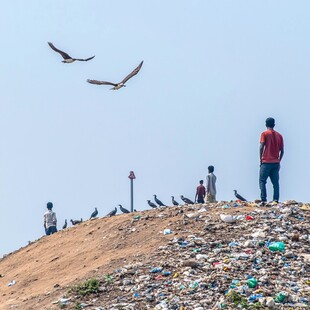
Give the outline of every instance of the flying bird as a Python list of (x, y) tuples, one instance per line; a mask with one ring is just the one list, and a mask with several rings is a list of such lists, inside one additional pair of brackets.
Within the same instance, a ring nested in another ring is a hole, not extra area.
[(149, 200), (147, 200), (148, 203), (150, 207), (154, 208), (158, 208), (156, 207), (158, 206)]
[(64, 60), (61, 62), (66, 63), (73, 63), (75, 61), (88, 61), (94, 58), (95, 56), (90, 57), (85, 59), (73, 58), (66, 53), (58, 49), (50, 42), (48, 42), (48, 44), (54, 51), (58, 53), (62, 56)]
[(71, 220), (73, 219), (70, 220), (72, 224), (72, 225), (76, 225), (79, 224), (83, 222), (83, 221), (82, 217), (81, 220)]
[(117, 211), (117, 207), (115, 207), (115, 209), (108, 213), (106, 216), (109, 217), (116, 215)]
[(171, 196), (173, 205), (178, 206), (179, 204), (174, 198), (174, 196)]
[(179, 197), (187, 204), (194, 204), (194, 202), (187, 198), (182, 195)]
[(110, 85), (114, 86), (110, 89), (113, 90), (117, 90), (123, 87), (126, 87), (125, 83), (131, 78), (137, 74), (140, 70), (142, 66), (143, 62), (143, 60), (138, 66), (137, 68), (136, 68), (120, 82), (119, 83), (115, 83), (104, 81), (93, 80), (87, 79), (87, 82), (92, 84), (101, 85)]
[(121, 207), (123, 206), (119, 204), (118, 206), (119, 206), (121, 211), (124, 213), (130, 213), (130, 211), (123, 207)]
[(237, 190), (234, 190), (234, 193), (235, 197), (241, 201), (248, 201), (246, 199), (237, 193)]
[(65, 222), (62, 228), (62, 229), (66, 229), (67, 227), (67, 219), (65, 219)]
[(96, 207), (95, 206), (95, 211), (93, 211), (90, 217), (90, 219), (93, 218), (97, 217), (98, 213), (98, 211)]
[(166, 206), (166, 205), (162, 203), (159, 199), (158, 200), (156, 195), (153, 195), (154, 197), (155, 202), (160, 206)]

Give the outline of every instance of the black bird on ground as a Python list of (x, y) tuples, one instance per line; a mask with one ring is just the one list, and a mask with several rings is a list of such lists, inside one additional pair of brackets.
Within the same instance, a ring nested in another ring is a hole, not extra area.
[(66, 63), (73, 63), (75, 61), (88, 61), (94, 58), (95, 56), (90, 57), (85, 59), (73, 58), (66, 53), (58, 49), (50, 42), (48, 42), (48, 44), (54, 51), (58, 53), (62, 56), (64, 60), (61, 62)]
[(237, 193), (237, 190), (234, 190), (234, 193), (235, 197), (241, 201), (248, 201), (246, 199)]
[(187, 198), (182, 195), (180, 197), (185, 203), (186, 204), (194, 204), (194, 202)]
[(98, 213), (98, 211), (96, 207), (95, 208), (95, 212), (94, 210), (90, 217), (90, 219), (93, 218), (97, 217)]
[(119, 204), (118, 206), (119, 206), (121, 211), (124, 213), (130, 213), (130, 211), (123, 207), (121, 207), (123, 206)]
[(117, 207), (115, 207), (115, 209), (108, 213), (106, 216), (109, 217), (116, 215), (117, 211)]
[(89, 83), (99, 85), (110, 85), (115, 86), (110, 90), (117, 90), (123, 87), (126, 87), (125, 83), (131, 78), (137, 74), (140, 70), (142, 66), (143, 62), (143, 60), (138, 66), (137, 68), (136, 68), (120, 82), (119, 83), (115, 83), (104, 81), (102, 81), (87, 79), (88, 84)]
[(156, 203), (160, 206), (166, 206), (166, 205), (162, 203), (158, 198), (157, 200), (157, 197), (154, 193), (153, 197), (154, 195), (154, 199)]
[(62, 228), (62, 229), (66, 229), (67, 227), (67, 219), (65, 219), (65, 222)]
[(173, 205), (178, 206), (179, 204), (174, 198), (174, 196), (171, 196)]
[(71, 220), (73, 219), (70, 220), (72, 224), (72, 225), (76, 225), (79, 224), (83, 222), (83, 221), (82, 217), (81, 220)]
[(153, 208), (157, 208), (158, 206), (149, 200), (147, 200), (147, 201), (150, 207), (151, 206)]

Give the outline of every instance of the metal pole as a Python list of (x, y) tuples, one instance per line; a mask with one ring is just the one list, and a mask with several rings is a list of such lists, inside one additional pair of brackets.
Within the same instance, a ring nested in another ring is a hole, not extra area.
[(130, 171), (130, 173), (128, 177), (130, 179), (131, 183), (131, 212), (133, 212), (133, 180), (136, 178), (134, 172), (132, 171)]
[(129, 180), (131, 181), (131, 212), (133, 212), (133, 179)]

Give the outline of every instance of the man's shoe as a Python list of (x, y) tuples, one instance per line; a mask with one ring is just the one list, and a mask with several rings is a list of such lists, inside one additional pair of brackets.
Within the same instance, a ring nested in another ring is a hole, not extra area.
[(261, 201), (259, 204), (260, 207), (262, 207), (266, 206), (266, 202), (265, 201)]

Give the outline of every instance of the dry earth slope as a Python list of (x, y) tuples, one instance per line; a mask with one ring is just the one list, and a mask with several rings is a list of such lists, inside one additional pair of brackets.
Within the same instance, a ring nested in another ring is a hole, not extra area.
[[(78, 283), (83, 280), (104, 273), (111, 272), (128, 261), (142, 260), (145, 255), (149, 256), (160, 245), (165, 243), (165, 236), (159, 233), (171, 220), (170, 216), (159, 220), (151, 217), (156, 211), (146, 211), (132, 214), (124, 214), (109, 218), (100, 218), (86, 221), (76, 226), (68, 228), (50, 236), (45, 236), (29, 245), (3, 258), (0, 262), (0, 309), (20, 309), (24, 310), (43, 309), (51, 309), (52, 302), (57, 299), (74, 283)], [(132, 221), (134, 214), (139, 214), (150, 219), (146, 221)], [(13, 280), (17, 281), (15, 285), (7, 286)]]

